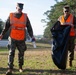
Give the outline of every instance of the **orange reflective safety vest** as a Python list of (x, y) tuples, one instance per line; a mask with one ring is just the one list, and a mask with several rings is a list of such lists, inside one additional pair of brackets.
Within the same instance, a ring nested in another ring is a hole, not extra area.
[(10, 20), (11, 28), (10, 37), (16, 40), (24, 40), (25, 38), (25, 34), (26, 22), (27, 15), (24, 13), (22, 13), (22, 15), (19, 19), (15, 17), (14, 13), (10, 13)]
[[(59, 20), (62, 26), (63, 25), (71, 25), (72, 24), (73, 26), (73, 15), (71, 13), (65, 22), (64, 17), (64, 15), (61, 16)], [(74, 27), (75, 26), (71, 27), (70, 34), (70, 36), (75, 36), (75, 31)]]

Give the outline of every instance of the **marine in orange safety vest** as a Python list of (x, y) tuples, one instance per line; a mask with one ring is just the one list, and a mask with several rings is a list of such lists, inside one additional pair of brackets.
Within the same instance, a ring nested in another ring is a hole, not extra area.
[(33, 35), (32, 25), (31, 27), (31, 25), (28, 17), (27, 14), (22, 12), (23, 8), (23, 5), (25, 4), (21, 3), (17, 3), (16, 10), (16, 12), (14, 12), (10, 13), (10, 14), (5, 24), (5, 26), (2, 32), (1, 31), (0, 39), (2, 39), (2, 38), (6, 32), (10, 29), (10, 39), (11, 41), (9, 51), (8, 65), (8, 69), (6, 73), (6, 75), (12, 75), (13, 66), (15, 65), (13, 65), (15, 53), (16, 46), (19, 52), (18, 55), (18, 62), (19, 68), (19, 72), (23, 72), (22, 65), (23, 67), (24, 61), (24, 53), (27, 48), (26, 45), (25, 41), (26, 35), (25, 37), (26, 33), (26, 30), (25, 29), (27, 28), (29, 34), (33, 41), (33, 39), (35, 39)]
[(59, 20), (62, 26), (63, 25), (71, 25), (72, 26), (70, 32), (70, 36), (75, 36), (75, 31), (73, 23), (73, 15), (71, 14), (70, 13), (68, 17), (65, 21), (65, 19), (64, 15), (60, 16), (60, 20)]
[(25, 32), (27, 19), (27, 15), (24, 13), (22, 13), (22, 16), (18, 19), (15, 17), (13, 16), (15, 16), (14, 13), (10, 13), (10, 22), (11, 28), (10, 37), (17, 40), (24, 40), (25, 38)]
[(70, 7), (67, 5), (66, 4), (63, 8), (63, 12), (64, 14), (58, 18), (58, 21), (60, 21), (61, 25), (70, 25), (71, 26), (70, 35), (68, 43), (68, 49), (70, 54), (69, 55), (69, 66), (72, 67), (72, 61), (74, 58), (74, 52), (75, 42), (74, 44), (75, 36), (76, 31), (75, 33), (76, 23), (76, 19), (70, 12)]

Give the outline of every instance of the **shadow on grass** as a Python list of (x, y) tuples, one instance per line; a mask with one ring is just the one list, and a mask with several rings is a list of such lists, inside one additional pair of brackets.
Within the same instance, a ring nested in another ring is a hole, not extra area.
[(17, 75), (76, 75), (76, 71), (72, 71), (67, 69), (68, 70), (54, 70), (50, 69), (52, 70), (40, 69), (26, 69), (25, 68), (24, 73), (20, 74), (14, 74)]
[[(50, 69), (52, 70), (42, 69), (24, 69), (24, 72), (23, 73), (19, 73), (18, 70), (19, 69), (14, 69), (14, 74), (12, 75), (76, 75), (76, 71), (73, 71), (68, 69), (64, 70), (54, 70)], [(4, 74), (5, 75), (5, 74), (7, 70), (7, 68), (4, 68), (0, 67), (0, 75)]]
[(0, 75), (5, 74), (7, 70), (7, 68), (0, 67)]

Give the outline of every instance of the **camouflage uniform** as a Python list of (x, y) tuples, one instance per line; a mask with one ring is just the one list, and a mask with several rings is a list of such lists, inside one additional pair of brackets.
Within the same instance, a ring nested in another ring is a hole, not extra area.
[[(16, 46), (19, 52), (18, 55), (18, 59), (19, 67), (23, 67), (22, 66), (24, 62), (24, 52), (27, 48), (26, 49), (25, 39), (23, 40), (16, 40), (11, 38), (11, 43), (9, 53), (8, 63), (8, 67), (9, 69), (13, 69), (13, 65), (15, 53)], [(28, 32), (31, 38), (32, 36), (33, 38), (33, 31), (28, 17), (27, 16), (27, 21), (26, 25)], [(8, 17), (7, 22), (6, 20), (5, 26), (1, 34), (4, 35), (10, 28), (10, 17)], [(23, 14), (14, 13), (16, 18), (20, 18), (22, 15)]]
[(74, 37), (70, 36), (68, 42), (68, 50), (70, 54), (69, 55), (69, 61), (75, 60), (74, 59), (74, 54), (75, 42), (75, 37), (73, 36)]
[[(75, 43), (75, 39), (76, 33), (75, 36), (69, 36), (67, 50), (68, 48), (69, 54), (69, 66), (72, 66), (72, 62), (74, 59), (74, 55)], [(75, 20), (73, 22), (75, 30), (76, 28), (76, 18), (75, 16), (73, 20)]]
[(13, 69), (13, 64), (15, 52), (16, 46), (18, 50), (19, 51), (18, 56), (19, 67), (23, 65), (24, 61), (24, 52), (27, 48), (26, 47), (25, 40), (20, 41), (12, 39), (11, 40), (11, 44), (10, 47), (11, 45), (9, 52), (9, 58), (8, 63), (9, 61), (8, 65), (10, 65), (8, 67), (12, 69)]
[[(69, 36), (68, 44), (67, 48), (69, 52), (69, 61), (73, 62), (71, 61), (74, 60), (74, 54), (75, 42), (75, 36)], [(74, 27), (76, 30), (76, 17), (74, 15), (73, 20)], [(64, 18), (65, 22), (69, 16), (65, 17)]]
[(8, 45), (7, 46), (8, 50), (10, 50), (11, 44), (11, 39), (12, 38), (8, 37)]

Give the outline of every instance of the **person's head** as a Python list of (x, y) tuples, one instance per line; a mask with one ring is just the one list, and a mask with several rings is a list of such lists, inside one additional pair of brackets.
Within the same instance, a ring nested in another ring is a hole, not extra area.
[(66, 16), (70, 13), (70, 9), (69, 5), (65, 5), (63, 8), (63, 12), (65, 16), (66, 14)]
[(24, 4), (22, 3), (17, 3), (16, 7), (17, 13), (22, 13), (23, 7)]

